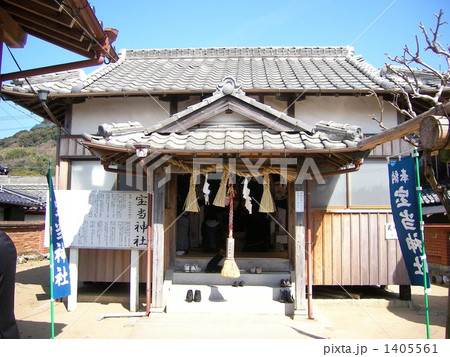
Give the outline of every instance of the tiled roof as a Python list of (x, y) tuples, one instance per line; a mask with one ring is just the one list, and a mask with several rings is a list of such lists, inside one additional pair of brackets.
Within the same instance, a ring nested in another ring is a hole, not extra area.
[[(64, 94), (71, 93), (72, 88), (76, 83), (80, 83), (87, 77), (83, 70), (70, 70), (72, 71), (67, 71), (48, 74), (37, 76), (27, 77), (28, 81), (32, 86), (34, 90), (45, 89), (50, 91), (50, 93), (55, 93)], [(31, 91), (29, 86), (26, 80), (22, 78), (11, 81), (8, 83), (3, 83), (3, 89), (12, 90), (19, 92), (26, 93)]]
[[(380, 75), (393, 83), (392, 85), (394, 89), (396, 83), (406, 89), (411, 90), (410, 85), (417, 86), (417, 90), (423, 91), (430, 90), (437, 90), (441, 85), (439, 78), (434, 74), (428, 70), (416, 68), (411, 68), (411, 71), (405, 67), (391, 65), (390, 67), (384, 66), (380, 71)], [(393, 70), (401, 74), (405, 79), (399, 77), (391, 70)], [(406, 78), (409, 82), (409, 83), (405, 80)]]
[[(220, 81), (227, 76), (234, 76), (245, 91), (353, 91), (384, 90), (392, 87), (392, 81), (379, 75), (380, 71), (364, 60), (361, 56), (353, 54), (353, 47), (346, 47), (267, 47), (245, 48), (202, 48), (180, 49), (123, 50), (120, 55), (120, 59), (115, 63), (104, 65), (84, 78), (74, 71), (70, 77), (59, 80), (51, 75), (41, 76), (46, 78), (32, 86), (36, 89), (42, 88), (49, 89), (52, 94), (66, 94), (71, 92), (80, 94), (130, 92), (144, 93), (195, 92), (213, 92)], [(3, 83), (3, 89), (17, 91), (30, 91), (27, 83), (19, 81), (15, 83)]]
[(0, 204), (9, 205), (13, 205), (27, 207), (33, 207), (42, 208), (45, 206), (45, 202), (41, 201), (39, 197), (31, 195), (2, 186), (0, 186)]
[[(433, 190), (433, 189), (428, 187), (423, 189), (421, 195), (421, 202), (423, 206), (430, 206), (441, 205), (441, 202), (439, 197)], [(448, 199), (450, 199), (450, 190), (449, 192), (450, 183), (446, 182), (448, 183), (440, 183), (440, 184), (445, 186), (447, 189), (445, 193), (446, 194)]]
[[(173, 133), (168, 134), (152, 133), (146, 136), (142, 133), (124, 135), (115, 137), (105, 138), (93, 136), (90, 137), (92, 143), (118, 148), (123, 148), (134, 149), (136, 144), (147, 144), (149, 150), (154, 151), (170, 150), (177, 151), (206, 151), (227, 150), (231, 151), (252, 150), (275, 150), (279, 151), (302, 150), (336, 150), (356, 147), (357, 142), (362, 138), (355, 137), (354, 139), (332, 140), (325, 132), (317, 132), (311, 135), (301, 132), (290, 133), (286, 132), (273, 133), (263, 130), (247, 130), (243, 129), (221, 130), (196, 129), (190, 130), (187, 134)], [(333, 127), (333, 122), (327, 124)]]

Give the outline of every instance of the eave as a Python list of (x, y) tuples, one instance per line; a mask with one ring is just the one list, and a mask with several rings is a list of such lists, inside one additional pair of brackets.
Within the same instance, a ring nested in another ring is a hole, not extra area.
[[(118, 60), (118, 56), (111, 44), (117, 35), (117, 31), (109, 28), (104, 29), (96, 17), (93, 9), (86, 0), (2, 0), (1, 8), (8, 18), (12, 19), (16, 26), (15, 33), (19, 27), (21, 34), (29, 34), (48, 42), (78, 54), (84, 57), (92, 59), (98, 57), (99, 52), (110, 61), (114, 62)], [(5, 41), (9, 47), (21, 47), (25, 46), (25, 41)], [(4, 40), (9, 40), (7, 36)]]
[[(152, 153), (157, 153), (159, 157), (167, 155), (174, 159), (186, 160), (205, 159), (215, 159), (219, 158), (224, 159), (234, 158), (238, 160), (243, 158), (254, 159), (264, 158), (268, 159), (264, 166), (270, 163), (270, 159), (277, 158), (297, 158), (297, 165), (301, 165), (305, 158), (312, 158), (317, 165), (321, 173), (327, 173), (342, 170), (355, 165), (359, 167), (363, 162), (364, 158), (369, 154), (369, 151), (362, 151), (356, 148), (348, 148), (337, 150), (315, 150), (311, 149), (299, 150), (161, 150), (149, 151), (147, 154), (149, 158)], [(111, 165), (116, 165), (124, 167), (130, 167), (130, 163), (137, 164), (136, 149), (121, 148), (84, 141), (83, 143), (94, 155), (100, 159), (106, 169)]]

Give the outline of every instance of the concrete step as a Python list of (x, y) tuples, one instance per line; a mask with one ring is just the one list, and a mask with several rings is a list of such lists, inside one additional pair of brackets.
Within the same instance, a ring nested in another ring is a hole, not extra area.
[[(280, 291), (284, 288), (264, 286), (255, 286), (233, 287), (229, 285), (190, 285), (178, 284), (171, 286), (166, 307), (166, 312), (197, 312), (235, 314), (278, 314), (291, 315), (294, 309), (293, 304), (279, 302)], [(202, 301), (197, 303), (193, 302), (189, 303), (185, 301), (187, 292), (189, 289), (201, 291)]]
[[(239, 268), (248, 271), (253, 267), (260, 267), (263, 271), (289, 271), (290, 267), (289, 260), (282, 258), (235, 258), (236, 263)], [(180, 256), (175, 259), (175, 270), (183, 270), (185, 264), (197, 264), (204, 271), (208, 263), (213, 257), (186, 257)], [(223, 261), (218, 264), (223, 266)]]
[(230, 286), (235, 281), (243, 281), (246, 286), (268, 286), (279, 287), (281, 280), (291, 279), (291, 275), (289, 271), (274, 272), (276, 271), (268, 272), (264, 272), (261, 274), (241, 273), (240, 277), (236, 279), (223, 278), (220, 273), (208, 273), (204, 272), (194, 273), (187, 273), (180, 271), (173, 271), (172, 284), (209, 285), (219, 285)]

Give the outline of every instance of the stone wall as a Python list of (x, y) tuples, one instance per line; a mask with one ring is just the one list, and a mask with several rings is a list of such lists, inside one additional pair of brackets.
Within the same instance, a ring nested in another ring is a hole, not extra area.
[(5, 232), (12, 240), (15, 244), (18, 256), (30, 253), (37, 253), (44, 254), (48, 253), (48, 248), (44, 248), (44, 221), (29, 222), (27, 221), (0, 221), (0, 230)]

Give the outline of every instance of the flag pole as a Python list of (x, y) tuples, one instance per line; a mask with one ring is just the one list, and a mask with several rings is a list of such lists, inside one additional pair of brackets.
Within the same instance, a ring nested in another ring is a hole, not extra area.
[(54, 330), (54, 294), (53, 290), (54, 268), (53, 241), (53, 228), (52, 230), (53, 224), (53, 203), (54, 197), (52, 197), (53, 188), (52, 181), (51, 164), (49, 161), (49, 167), (47, 175), (48, 176), (49, 194), (49, 201), (47, 206), (49, 211), (48, 213), (49, 221), (49, 241), (50, 263), (50, 293), (51, 327), (51, 339), (54, 339), (55, 335)]
[(422, 190), (420, 181), (419, 168), (418, 154), (417, 150), (414, 150), (413, 155), (415, 159), (416, 179), (417, 186), (416, 188), (417, 194), (419, 215), (420, 221), (420, 231), (422, 246), (422, 256), (421, 258), (423, 262), (423, 271), (424, 293), (425, 312), (426, 318), (426, 323), (427, 339), (430, 339), (430, 326), (429, 315), (428, 292), (429, 290), (427, 277), (428, 273), (428, 269), (425, 249), (424, 230), (424, 224), (422, 212), (421, 195)]

